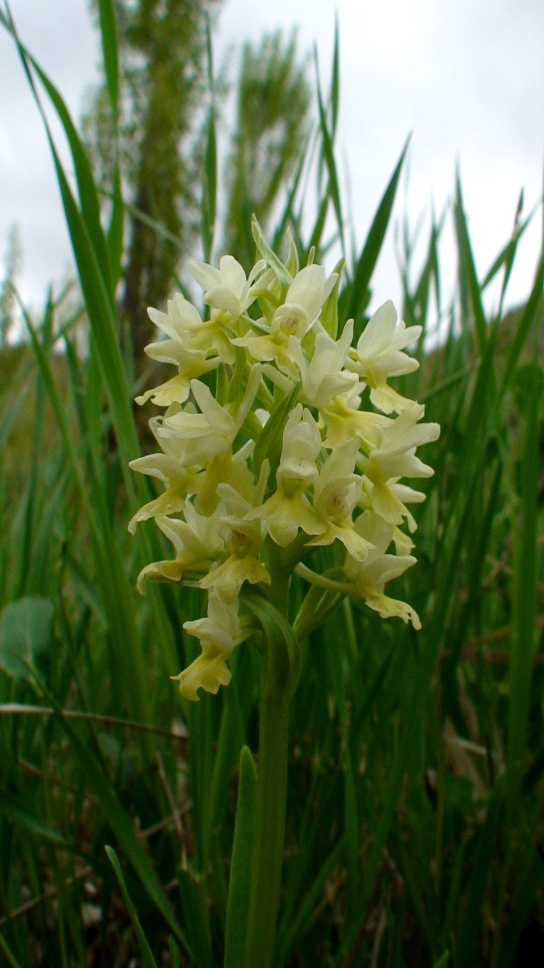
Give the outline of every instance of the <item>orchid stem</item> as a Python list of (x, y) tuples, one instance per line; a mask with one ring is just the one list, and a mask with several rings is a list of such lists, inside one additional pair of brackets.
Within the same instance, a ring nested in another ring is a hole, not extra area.
[[(281, 891), (286, 809), (290, 695), (270, 674), (269, 657), (263, 655), (264, 668), (259, 727), (258, 785), (251, 893), (244, 968), (272, 968), (276, 928)], [(283, 576), (274, 581), (274, 575), (269, 597), (283, 615), (287, 614), (289, 584)]]
[(265, 695), (261, 701), (258, 773), (257, 811), (252, 876), (252, 883), (246, 949), (245, 968), (270, 968), (273, 956), (282, 877), (287, 782), (288, 716), (289, 699), (283, 696)]

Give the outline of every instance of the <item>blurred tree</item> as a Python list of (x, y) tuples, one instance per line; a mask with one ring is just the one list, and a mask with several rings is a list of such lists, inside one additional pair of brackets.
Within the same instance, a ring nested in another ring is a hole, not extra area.
[(305, 149), (311, 100), (311, 90), (306, 74), (306, 64), (298, 62), (295, 33), (285, 45), (281, 32), (265, 35), (259, 45), (244, 44), (237, 93), (237, 118), (227, 170), (228, 197), (225, 231), (225, 248), (247, 265), (253, 263), (254, 245), (250, 228), (252, 212), (256, 214), (261, 224), (265, 226), (282, 189), (292, 174)]
[(4, 277), (0, 285), (0, 348), (4, 347), (7, 343), (9, 335), (13, 333), (15, 326), (16, 299), (15, 290), (17, 275), (21, 268), (22, 256), (19, 228), (15, 223), (11, 228), (7, 238), (6, 253), (4, 259)]
[[(205, 93), (206, 59), (206, 24), (220, 4), (217, 0), (116, 0), (121, 74), (121, 170), (130, 207), (127, 257), (124, 262), (121, 295), (122, 316), (130, 328), (137, 367), (152, 331), (146, 308), (163, 304), (173, 287), (177, 262), (181, 253), (189, 251), (197, 229), (197, 214), (200, 197), (199, 180), (202, 140), (198, 137), (199, 115)], [(84, 121), (84, 132), (99, 183), (106, 193), (111, 192), (115, 152), (111, 114), (105, 83), (94, 93), (91, 106)]]
[[(175, 286), (177, 266), (189, 253), (193, 254), (200, 224), (206, 124), (205, 102), (210, 90), (207, 75), (207, 23), (218, 11), (221, 0), (116, 0), (121, 74), (120, 123), (120, 159), (125, 196), (129, 205), (129, 220), (120, 292), (120, 314), (128, 330), (138, 373), (149, 363), (142, 351), (152, 334), (146, 307), (163, 305)], [(259, 45), (244, 45), (236, 92), (237, 112), (226, 171), (227, 193), (225, 227), (215, 235), (223, 238), (224, 247), (246, 264), (254, 260), (254, 247), (250, 226), (253, 211), (265, 225), (275, 203), (304, 151), (311, 94), (304, 63), (298, 62), (295, 35), (285, 43), (280, 32), (263, 38)], [(112, 192), (116, 150), (110, 104), (105, 82), (94, 92), (82, 124), (96, 179), (106, 197)], [(214, 92), (220, 105), (227, 88), (220, 79)]]

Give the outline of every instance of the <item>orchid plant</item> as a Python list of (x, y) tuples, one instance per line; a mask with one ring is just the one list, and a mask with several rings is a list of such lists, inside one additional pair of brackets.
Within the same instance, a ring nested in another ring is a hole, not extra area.
[[(185, 632), (200, 639), (201, 655), (176, 677), (183, 698), (197, 702), (200, 688), (214, 694), (232, 678), (227, 663), (235, 648), (250, 638), (262, 652), (263, 666), (255, 839), (250, 880), (249, 917), (242, 964), (247, 968), (271, 965), (281, 880), (287, 765), (288, 705), (296, 687), (298, 641), (322, 622), (344, 595), (359, 598), (385, 618), (398, 617), (420, 629), (420, 619), (412, 606), (385, 594), (385, 585), (416, 563), (411, 538), (417, 526), (408, 506), (425, 498), (401, 479), (428, 478), (434, 471), (415, 455), (418, 446), (438, 439), (439, 424), (422, 422), (425, 408), (389, 387), (389, 379), (415, 370), (419, 363), (406, 351), (421, 335), (421, 326), (405, 327), (389, 300), (372, 317), (353, 346), (354, 320), (347, 321), (339, 333), (338, 300), (341, 261), (329, 276), (314, 260), (313, 250), (302, 269), (292, 238), (285, 263), (270, 248), (255, 218), (252, 227), (259, 258), (247, 278), (243, 268), (231, 255), (223, 255), (218, 268), (199, 262), (189, 263), (189, 271), (203, 291), (210, 318), (203, 320), (195, 307), (179, 293), (168, 303), (167, 312), (149, 309), (150, 317), (164, 335), (145, 349), (152, 360), (174, 364), (177, 374), (136, 399), (142, 404), (149, 400), (166, 411), (149, 422), (161, 452), (131, 461), (132, 469), (160, 479), (165, 491), (138, 511), (128, 526), (133, 533), (139, 522), (152, 518), (174, 548), (174, 557), (146, 565), (137, 579), (142, 592), (146, 581), (178, 581), (196, 584), (208, 592), (208, 616), (184, 623)], [(323, 574), (311, 567), (311, 557), (318, 547), (335, 545), (338, 566)], [(310, 585), (296, 616), (291, 615), (289, 595), (293, 573)]]

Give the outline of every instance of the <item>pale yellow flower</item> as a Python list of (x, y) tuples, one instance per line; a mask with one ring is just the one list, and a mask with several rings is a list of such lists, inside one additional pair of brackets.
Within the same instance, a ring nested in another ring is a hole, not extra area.
[(217, 490), (227, 513), (222, 515), (218, 531), (224, 540), (229, 556), (227, 560), (210, 571), (200, 583), (203, 588), (213, 589), (224, 602), (231, 603), (237, 599), (242, 585), (246, 580), (251, 584), (265, 583), (270, 584), (271, 579), (268, 571), (258, 558), (265, 532), (263, 524), (260, 520), (248, 520), (247, 515), (253, 508), (261, 505), (265, 487), (269, 472), (269, 463), (266, 459), (262, 464), (259, 482), (249, 501), (228, 484), (219, 484)]
[(255, 299), (253, 282), (266, 267), (264, 260), (257, 261), (247, 279), (243, 267), (231, 255), (225, 255), (220, 260), (220, 268), (218, 269), (208, 264), (194, 261), (188, 264), (189, 271), (195, 280), (204, 290), (204, 301), (211, 307), (217, 311), (228, 314), (228, 319), (235, 323), (237, 318), (244, 314)]
[(174, 546), (176, 558), (150, 563), (140, 572), (137, 582), (139, 591), (143, 592), (145, 580), (159, 580), (180, 581), (185, 572), (207, 572), (213, 563), (222, 552), (225, 543), (219, 533), (220, 515), (219, 511), (210, 517), (198, 514), (190, 502), (186, 502), (184, 512), (185, 520), (157, 516), (156, 521), (161, 530)]
[(284, 304), (277, 308), (272, 318), (271, 331), (272, 336), (280, 332), (286, 336), (295, 336), (300, 340), (312, 325), (333, 288), (337, 278), (337, 274), (333, 274), (326, 280), (324, 267), (317, 265), (309, 265), (297, 272), (286, 294)]
[(391, 422), (390, 418), (383, 415), (359, 409), (361, 400), (359, 391), (361, 385), (359, 384), (351, 390), (336, 397), (319, 411), (325, 423), (327, 430), (324, 446), (330, 449), (345, 445), (357, 437), (361, 443), (367, 450), (379, 444), (381, 430)]
[(421, 623), (415, 610), (405, 602), (387, 597), (384, 593), (384, 587), (387, 582), (402, 575), (407, 569), (416, 563), (416, 558), (408, 554), (396, 555), (386, 553), (391, 541), (398, 538), (397, 531), (394, 526), (385, 521), (378, 515), (366, 510), (357, 520), (355, 526), (356, 530), (369, 545), (368, 555), (364, 561), (359, 561), (347, 554), (344, 568), (346, 576), (351, 585), (351, 593), (364, 599), (368, 606), (379, 613), (382, 618), (399, 617), (405, 622), (411, 621), (414, 628), (421, 629)]
[[(198, 350), (191, 351), (184, 348), (183, 344), (179, 344), (179, 351), (175, 354), (169, 350), (165, 353), (162, 348), (164, 344), (172, 342), (164, 340), (146, 347), (146, 352), (156, 360), (162, 362), (176, 362), (178, 366), (178, 374), (159, 386), (149, 389), (143, 394), (135, 398), (136, 402), (141, 405), (150, 399), (157, 406), (167, 407), (174, 403), (183, 404), (189, 395), (191, 381), (200, 377), (218, 366), (221, 361), (219, 356), (208, 358), (205, 352)], [(177, 359), (171, 359), (175, 355)]]
[(417, 423), (424, 414), (423, 405), (413, 404), (379, 431), (379, 441), (369, 449), (368, 456), (359, 455), (357, 462), (364, 476), (364, 489), (367, 505), (391, 524), (400, 524), (405, 516), (411, 531), (415, 530), (416, 524), (405, 503), (416, 503), (424, 500), (424, 495), (404, 485), (398, 483), (401, 477), (427, 478), (433, 475), (434, 471), (415, 456), (416, 446), (436, 440), (441, 432), (437, 423)]
[(132, 470), (157, 478), (165, 484), (165, 491), (160, 497), (145, 504), (132, 518), (127, 528), (134, 535), (138, 523), (153, 517), (171, 515), (183, 511), (187, 495), (199, 490), (202, 477), (199, 466), (186, 467), (183, 462), (184, 451), (183, 442), (177, 438), (169, 436), (159, 439), (158, 433), (163, 424), (163, 417), (154, 417), (148, 423), (155, 437), (165, 452), (140, 457), (128, 463)]
[[(309, 265), (299, 271), (288, 288), (284, 303), (275, 310), (270, 325), (270, 332), (257, 336), (249, 334), (231, 341), (236, 345), (247, 347), (249, 353), (253, 358), (262, 362), (269, 362), (273, 360), (282, 371), (296, 376), (291, 338), (301, 339), (314, 323), (323, 305), (333, 288), (337, 278), (335, 273), (326, 280), (324, 267), (316, 265)], [(262, 328), (266, 324), (263, 318), (259, 323)]]
[(230, 451), (235, 438), (252, 406), (257, 392), (260, 380), (260, 368), (256, 364), (250, 372), (244, 396), (237, 408), (235, 404), (224, 408), (217, 402), (206, 385), (197, 379), (191, 382), (192, 393), (201, 411), (197, 413), (187, 408), (164, 418), (162, 426), (157, 430), (161, 440), (174, 435), (184, 441), (183, 463), (187, 465), (197, 464)]
[(281, 547), (285, 547), (295, 539), (300, 528), (307, 534), (314, 535), (323, 533), (326, 529), (313, 510), (307, 497), (304, 492), (318, 479), (316, 461), (321, 449), (321, 438), (318, 427), (311, 413), (299, 403), (290, 414), (284, 429), (282, 453), (276, 476), (277, 490), (261, 507), (253, 510), (246, 515), (247, 520), (263, 519), (271, 538)]
[(204, 322), (195, 307), (178, 292), (173, 299), (167, 302), (167, 312), (165, 313), (153, 308), (148, 309), (149, 318), (170, 338), (149, 344), (144, 351), (152, 358), (167, 362), (179, 363), (178, 355), (187, 352), (203, 352), (207, 358), (211, 354), (218, 357), (221, 362), (231, 365), (234, 361), (234, 355), (229, 338), (223, 327), (213, 320)]
[(301, 375), (304, 403), (323, 409), (336, 397), (347, 393), (354, 388), (358, 381), (357, 375), (343, 369), (346, 358), (353, 336), (353, 319), (346, 323), (341, 338), (337, 341), (333, 340), (324, 330), (316, 335), (312, 358), (307, 363), (300, 343), (295, 337), (289, 337), (289, 354), (296, 363)]
[(403, 397), (387, 385), (387, 380), (391, 377), (410, 373), (419, 367), (418, 361), (403, 352), (406, 347), (417, 341), (422, 331), (422, 326), (414, 326), (407, 328), (402, 320), (397, 321), (397, 313), (392, 301), (388, 300), (372, 316), (357, 343), (357, 347), (350, 349), (346, 366), (356, 372), (359, 376), (370, 388), (370, 398), (373, 405), (385, 413), (400, 412), (413, 403), (410, 399)]
[(325, 462), (319, 473), (318, 479), (314, 485), (313, 506), (319, 518), (325, 525), (326, 531), (309, 541), (310, 546), (320, 546), (332, 544), (337, 537), (355, 559), (364, 560), (368, 554), (369, 544), (354, 528), (352, 514), (360, 499), (362, 482), (362, 477), (354, 472), (355, 462), (360, 442), (356, 439), (342, 447), (336, 448)]
[(183, 626), (190, 635), (194, 635), (200, 639), (202, 654), (177, 676), (172, 678), (179, 682), (179, 688), (183, 697), (192, 701), (198, 701), (199, 697), (197, 693), (199, 687), (215, 695), (221, 685), (227, 686), (232, 676), (225, 663), (235, 647), (251, 634), (251, 629), (241, 627), (238, 615), (238, 601), (228, 605), (211, 589), (208, 599), (208, 617), (194, 621), (185, 622)]

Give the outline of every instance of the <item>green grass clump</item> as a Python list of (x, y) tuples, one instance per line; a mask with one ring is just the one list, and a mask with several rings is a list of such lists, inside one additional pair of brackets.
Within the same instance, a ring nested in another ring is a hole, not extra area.
[[(402, 313), (407, 325), (423, 325), (419, 370), (398, 381), (398, 390), (426, 404), (426, 419), (442, 424), (424, 505), (418, 505), (418, 564), (403, 576), (393, 594), (412, 603), (423, 620), (421, 633), (345, 600), (302, 644), (302, 669), (291, 721), (286, 851), (275, 966), (450, 966), (522, 964), (524, 939), (544, 933), (544, 738), (541, 725), (544, 696), (544, 524), (542, 462), (544, 435), (542, 344), (544, 257), (539, 254), (532, 291), (517, 312), (487, 314), (483, 296), (493, 280), (508, 282), (521, 232), (517, 230), (484, 280), (477, 277), (459, 182), (453, 210), (458, 256), (458, 278), (443, 346), (424, 356), (439, 300), (439, 228), (433, 224), (422, 268), (412, 283), (410, 244), (404, 250)], [(77, 198), (52, 147), (90, 332), (89, 353), (82, 357), (70, 328), (63, 333), (61, 358), (53, 353), (56, 307), (51, 302), (40, 325), (28, 326), (30, 344), (0, 353), (0, 754), (0, 950), (10, 966), (222, 965), (240, 749), (257, 750), (258, 667), (249, 646), (235, 650), (229, 688), (194, 705), (181, 700), (169, 679), (194, 656), (181, 624), (200, 615), (200, 592), (186, 587), (154, 586), (143, 599), (135, 592), (135, 576), (146, 561), (163, 556), (156, 530), (144, 523), (134, 541), (125, 529), (130, 516), (151, 494), (146, 481), (131, 476), (127, 464), (138, 455), (131, 366), (120, 349), (115, 299), (123, 208), (120, 195), (114, 199), (110, 231), (103, 231), (91, 168), (58, 92), (33, 65), (67, 132), (77, 184)], [(319, 126), (314, 140), (322, 177), (315, 224), (305, 231), (298, 178), (277, 221), (277, 245), (289, 226), (303, 255), (314, 245), (321, 259), (329, 246), (327, 214), (336, 219), (335, 239), (342, 245), (344, 222), (334, 156), (339, 77), (337, 57), (330, 98), (319, 95)], [(404, 156), (403, 151), (361, 250), (347, 256), (339, 306), (361, 331), (366, 322), (372, 276), (387, 231)], [(319, 550), (323, 569), (335, 566), (333, 549)]]

